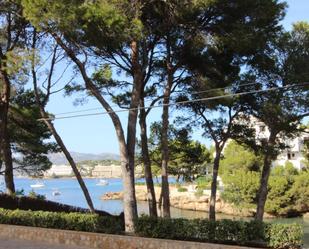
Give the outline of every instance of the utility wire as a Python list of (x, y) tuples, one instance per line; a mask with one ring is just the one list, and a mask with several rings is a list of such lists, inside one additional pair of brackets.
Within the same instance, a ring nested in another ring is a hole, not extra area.
[[(95, 107), (93, 108), (85, 109), (76, 111), (72, 111), (59, 113), (54, 114), (52, 114), (56, 116), (61, 115), (70, 114), (86, 112), (91, 111), (100, 110), (103, 108), (101, 107)], [(229, 86), (227, 87), (226, 87), (210, 89), (202, 91), (191, 92), (190, 94), (194, 94), (195, 95), (203, 93), (207, 93), (216, 91), (221, 90), (225, 90), (230, 89), (234, 86)], [(250, 83), (237, 86), (238, 87), (250, 86), (259, 84), (261, 84), (257, 82), (255, 83)], [(145, 103), (151, 102), (154, 100), (152, 99), (145, 101)], [(111, 108), (119, 107), (119, 105), (112, 105)], [(126, 110), (128, 110), (127, 108)]]
[(280, 87), (275, 87), (267, 89), (243, 92), (229, 94), (210, 97), (201, 98), (197, 99), (181, 101), (167, 104), (162, 104), (154, 106), (142, 107), (141, 107), (126, 109), (111, 111), (100, 112), (96, 113), (84, 114), (59, 117), (42, 118), (38, 119), (38, 121), (51, 120), (55, 120), (66, 119), (82, 117), (93, 116), (104, 115), (112, 113), (116, 113), (127, 112), (133, 110), (147, 109), (149, 108), (153, 109), (156, 108), (160, 108), (166, 106), (171, 106), (180, 105), (205, 101), (214, 100), (231, 97), (237, 96), (241, 96), (251, 94), (260, 93), (279, 90), (283, 90), (296, 87), (300, 87), (304, 86), (309, 85), (309, 81), (308, 83), (304, 83), (296, 85), (292, 85)]

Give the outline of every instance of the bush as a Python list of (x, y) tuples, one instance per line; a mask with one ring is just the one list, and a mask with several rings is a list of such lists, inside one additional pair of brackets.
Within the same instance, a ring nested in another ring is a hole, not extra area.
[(31, 198), (41, 200), (46, 200), (46, 197), (43, 195), (38, 194), (33, 191), (29, 192), (29, 196), (28, 194), (29, 198)]
[(203, 190), (206, 189), (210, 189), (211, 185), (212, 177), (210, 176), (203, 176), (199, 177), (196, 179), (197, 189)]
[(178, 192), (187, 192), (188, 190), (188, 189), (184, 187), (180, 187), (176, 190), (178, 190)]
[[(88, 213), (89, 211), (88, 209), (76, 207), (47, 200), (43, 200), (42, 198), (33, 198), (25, 196), (13, 196), (2, 193), (0, 193), (0, 208), (15, 210), (16, 209), (26, 210), (39, 211), (61, 212), (65, 212), (69, 213), (73, 212), (84, 213)], [(95, 211), (102, 216), (111, 216), (110, 214), (104, 211), (98, 210)]]
[(302, 228), (300, 224), (267, 224), (266, 227), (266, 239), (268, 243), (269, 246), (275, 248), (300, 248), (300, 247), (302, 243), (303, 232)]
[(136, 221), (136, 232), (139, 236), (155, 238), (174, 239), (186, 240), (191, 241), (210, 242), (254, 246), (269, 246), (273, 248), (295, 248), (301, 246), (302, 230), (299, 225), (269, 224), (253, 221), (249, 222), (228, 220), (210, 221), (206, 219), (194, 219), (196, 220), (178, 219), (154, 218), (143, 216)]
[(5, 224), (18, 225), (38, 227), (59, 229), (81, 231), (102, 233), (113, 234), (121, 234), (124, 230), (124, 226), (123, 219), (119, 217), (111, 216), (100, 216), (96, 214), (72, 213), (50, 212), (36, 211), (12, 210), (0, 209), (0, 223)]

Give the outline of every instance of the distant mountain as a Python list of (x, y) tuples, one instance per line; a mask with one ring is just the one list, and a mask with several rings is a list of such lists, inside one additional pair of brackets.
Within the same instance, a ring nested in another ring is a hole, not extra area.
[[(120, 156), (116, 154), (110, 153), (92, 154), (88, 153), (70, 152), (72, 156), (76, 163), (79, 162), (87, 160), (120, 160)], [(50, 160), (53, 164), (58, 165), (68, 164), (68, 162), (65, 157), (65, 155), (61, 152), (62, 153), (57, 153), (49, 154), (48, 156)]]

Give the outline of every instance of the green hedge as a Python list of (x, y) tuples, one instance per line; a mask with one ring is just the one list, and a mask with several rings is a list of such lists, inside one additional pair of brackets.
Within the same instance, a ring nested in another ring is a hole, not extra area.
[(46, 228), (50, 228), (81, 231), (102, 233), (113, 234), (121, 234), (124, 230), (124, 226), (123, 219), (119, 217), (109, 216), (100, 216), (96, 214), (74, 213), (53, 212), (39, 211), (10, 210), (0, 208), (0, 223), (5, 224), (18, 225), (38, 227)]
[[(0, 193), (0, 208), (15, 210), (17, 209), (26, 210), (39, 211), (60, 212), (64, 212), (69, 213), (73, 212), (82, 213), (88, 213), (90, 209), (81, 208), (68, 205), (46, 200), (36, 198), (32, 198), (27, 196), (20, 196), (22, 197), (13, 196), (2, 193)], [(96, 210), (96, 213), (102, 216), (112, 216), (108, 213), (100, 210)]]
[(241, 245), (256, 246), (266, 246), (274, 248), (301, 248), (303, 232), (301, 226), (297, 224), (288, 225), (282, 224), (269, 224), (253, 221), (249, 222), (241, 221), (226, 220), (210, 221), (206, 219), (196, 219), (192, 220), (182, 219), (177, 219), (153, 218), (146, 216), (142, 216), (136, 222), (136, 232), (139, 236), (157, 238), (194, 241)]
[[(303, 232), (300, 224), (271, 224), (252, 221), (251, 222), (227, 220), (221, 220), (213, 222), (206, 219), (193, 219), (195, 220), (179, 219), (151, 218), (147, 216), (142, 216), (136, 222), (136, 234), (145, 237), (194, 241), (256, 246), (266, 246), (274, 248), (301, 248)], [(7, 224), (59, 229), (81, 231), (114, 234), (123, 234), (124, 228), (123, 217), (109, 216), (100, 216), (96, 214), (35, 211), (14, 210), (0, 209), (0, 224)]]

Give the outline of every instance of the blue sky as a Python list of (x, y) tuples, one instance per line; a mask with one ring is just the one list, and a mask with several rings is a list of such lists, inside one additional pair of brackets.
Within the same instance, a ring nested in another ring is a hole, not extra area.
[[(114, 129), (112, 123), (107, 115), (98, 115), (100, 116), (73, 118), (71, 119), (55, 120), (55, 126), (62, 137), (69, 150), (72, 151), (90, 153), (101, 153), (103, 152), (118, 153), (118, 145)], [(56, 114), (66, 112), (82, 110), (92, 108), (100, 107), (96, 100), (92, 99), (82, 106), (74, 106), (74, 97), (63, 97), (63, 93), (55, 94), (48, 105), (48, 110), (52, 113)], [(289, 6), (285, 19), (283, 20), (283, 24), (286, 29), (291, 29), (292, 23), (303, 20), (309, 22), (309, 0), (288, 0), (287, 2)], [(161, 114), (161, 109), (153, 109), (149, 117), (149, 123), (159, 119)], [(196, 139), (209, 145), (209, 141), (207, 141), (201, 137), (201, 131), (196, 131), (193, 136)], [(120, 113), (119, 116), (125, 125), (127, 113)], [(88, 112), (90, 113), (97, 112), (100, 110)]]

